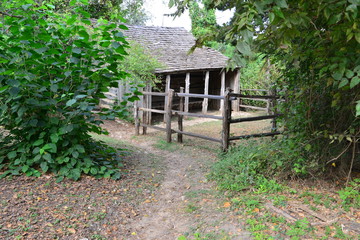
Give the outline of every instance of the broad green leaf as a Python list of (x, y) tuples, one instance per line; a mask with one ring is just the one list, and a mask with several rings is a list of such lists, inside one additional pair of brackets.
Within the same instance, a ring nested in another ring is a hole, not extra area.
[(288, 6), (286, 0), (275, 0), (275, 4), (276, 4), (281, 8), (288, 8)]
[(9, 159), (14, 159), (17, 155), (16, 151), (12, 151), (8, 153), (7, 156)]
[(354, 76), (354, 72), (348, 69), (345, 71), (345, 76), (350, 79), (351, 78)]
[(66, 106), (70, 106), (69, 107), (76, 103), (76, 99), (72, 99), (68, 101), (67, 100)]
[(358, 43), (360, 43), (360, 32), (358, 32), (354, 34), (355, 38)]
[(339, 80), (343, 77), (343, 73), (339, 71), (338, 71), (334, 73), (333, 72), (332, 76), (335, 80)]
[(73, 53), (80, 54), (82, 52), (80, 48), (73, 48), (72, 51)]
[(42, 162), (40, 165), (41, 168), (43, 172), (47, 172), (47, 171), (49, 168), (47, 162)]
[(358, 102), (357, 100), (356, 111), (356, 117), (359, 117), (360, 115), (360, 99)]
[(0, 87), (0, 93), (2, 93), (6, 91), (9, 87), (10, 86), (2, 86), (4, 87)]
[(345, 86), (349, 83), (349, 80), (345, 78), (343, 78), (341, 82), (339, 84), (338, 88), (341, 88)]
[(51, 137), (51, 141), (54, 143), (57, 143), (59, 139), (59, 137), (56, 133), (52, 133), (54, 134), (51, 134), (50, 139)]
[(39, 139), (32, 144), (34, 146), (39, 146), (43, 144), (44, 142), (44, 140), (43, 139)]
[(29, 167), (28, 165), (25, 165), (23, 166), (21, 171), (25, 173), (28, 171)]
[(360, 77), (358, 76), (356, 76), (352, 78), (350, 83), (350, 87), (351, 89), (358, 85), (360, 82)]

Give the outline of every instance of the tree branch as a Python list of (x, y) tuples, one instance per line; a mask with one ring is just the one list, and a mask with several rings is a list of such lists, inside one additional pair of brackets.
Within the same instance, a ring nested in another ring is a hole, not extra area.
[(0, 11), (0, 14), (3, 15), (16, 18), (22, 18), (22, 16), (12, 15), (5, 12)]

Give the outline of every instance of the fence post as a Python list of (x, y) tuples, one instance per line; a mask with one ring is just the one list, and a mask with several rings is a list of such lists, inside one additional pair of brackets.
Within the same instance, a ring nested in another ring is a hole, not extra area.
[[(143, 124), (147, 124), (146, 125), (148, 124), (147, 119), (148, 121), (147, 115), (148, 117), (148, 112), (144, 110), (143, 111), (142, 116)], [(144, 94), (143, 97), (143, 108), (147, 108), (148, 96)], [(143, 126), (143, 135), (146, 135), (147, 133), (147, 127)], [(145, 91), (147, 90), (145, 87)]]
[(222, 114), (223, 118), (222, 135), (222, 149), (223, 151), (227, 151), (229, 146), (230, 125), (231, 113), (231, 108), (230, 95), (231, 91), (228, 87), (225, 92), (223, 104)]
[(139, 136), (137, 135), (139, 135), (140, 127), (139, 114), (138, 101), (135, 101), (134, 106), (134, 111), (135, 127), (135, 135)]
[[(178, 129), (179, 131), (183, 131), (183, 115), (178, 114)], [(184, 97), (180, 97), (179, 111), (182, 112), (184, 112)], [(183, 135), (182, 133), (178, 133), (177, 135), (177, 139), (178, 143), (183, 143)], [(184, 93), (184, 87), (180, 87), (180, 93)]]
[(169, 89), (167, 97), (166, 111), (165, 115), (166, 123), (166, 139), (169, 144), (171, 141), (171, 137), (172, 131), (171, 126), (172, 108), (172, 103), (173, 99), (174, 91), (173, 89)]
[[(275, 97), (271, 99), (271, 113), (274, 115), (278, 114), (277, 113), (276, 107), (277, 101), (276, 97), (277, 93), (276, 87), (272, 87), (270, 91), (270, 94), (271, 96)], [(271, 132), (276, 132), (277, 130), (277, 118), (275, 117), (272, 122), (272, 127)]]

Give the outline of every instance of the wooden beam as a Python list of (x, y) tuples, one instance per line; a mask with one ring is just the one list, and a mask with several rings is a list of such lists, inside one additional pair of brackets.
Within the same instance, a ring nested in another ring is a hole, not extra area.
[[(185, 84), (185, 93), (189, 94), (190, 92), (190, 73), (186, 73)], [(189, 112), (189, 97), (185, 97), (185, 103), (184, 110), (185, 112)]]
[[(166, 78), (165, 93), (168, 93), (170, 89), (171, 79), (171, 75), (167, 75)], [(166, 111), (166, 107), (168, 106), (168, 95), (165, 95), (165, 98), (164, 111)], [(166, 115), (164, 115), (164, 120), (162, 121), (166, 122)]]
[(134, 111), (135, 127), (135, 135), (139, 136), (137, 135), (139, 135), (140, 123), (139, 118), (139, 114), (138, 101), (135, 101), (134, 106)]
[(144, 91), (142, 92), (144, 96), (145, 95), (158, 96), (167, 96), (167, 93), (159, 92), (150, 92)]
[(166, 112), (164, 116), (166, 121), (166, 139), (169, 144), (171, 141), (171, 135), (172, 131), (171, 126), (172, 108), (172, 103), (174, 94), (174, 90), (173, 89), (169, 89), (168, 94), (168, 98), (167, 96), (168, 101), (166, 107)]
[(223, 151), (227, 151), (229, 146), (230, 128), (231, 112), (231, 105), (230, 96), (229, 94), (231, 90), (229, 89), (227, 89), (225, 93), (225, 96), (222, 113), (223, 117), (222, 128), (222, 149)]
[[(179, 133), (177, 135), (177, 140), (179, 143), (183, 143), (183, 134), (181, 133), (183, 130), (183, 115), (178, 114), (178, 127)], [(179, 112), (183, 112), (184, 110), (184, 97), (180, 97), (179, 110)], [(182, 87), (180, 87), (180, 93), (184, 93), (184, 88)]]
[[(235, 75), (234, 78), (234, 93), (240, 93), (240, 70), (237, 70)], [(239, 104), (239, 98), (235, 99), (237, 100), (232, 101), (232, 107), (234, 111), (239, 112), (240, 109)]]
[(255, 121), (262, 120), (271, 119), (281, 116), (278, 114), (276, 115), (271, 115), (261, 116), (253, 117), (243, 118), (233, 119), (229, 122), (232, 123), (237, 123), (251, 121)]
[[(152, 109), (152, 95), (148, 95), (147, 98), (148, 96), (148, 108), (151, 109)], [(148, 117), (147, 121), (149, 125), (151, 125), (152, 117), (152, 112), (150, 111), (149, 110), (148, 114), (147, 118)], [(152, 92), (152, 87), (150, 83), (148, 83), (148, 90), (146, 91)]]
[(207, 118), (221, 120), (224, 118), (221, 116), (207, 115), (203, 114), (189, 113), (178, 111), (171, 111), (174, 113), (178, 115), (185, 116), (196, 117), (203, 118)]
[(224, 99), (224, 96), (214, 95), (210, 95), (198, 94), (194, 94), (180, 93), (175, 94), (179, 97), (186, 97), (197, 98), (201, 98), (218, 99)]
[[(224, 69), (221, 73), (221, 84), (220, 95), (223, 96), (225, 95), (225, 72)], [(220, 111), (223, 111), (224, 105), (224, 100), (221, 100), (220, 103)]]
[(219, 139), (217, 139), (210, 137), (199, 134), (187, 132), (177, 130), (173, 130), (173, 132), (177, 133), (181, 133), (181, 134), (190, 136), (200, 138), (207, 140), (208, 140), (221, 143), (222, 141)]
[(234, 136), (229, 138), (229, 141), (244, 139), (259, 137), (273, 136), (281, 134), (280, 132), (273, 132), (271, 133), (264, 133), (256, 134), (248, 135), (238, 136)]
[(167, 113), (163, 110), (159, 110), (155, 109), (145, 108), (140, 107), (139, 110), (142, 111), (150, 112), (163, 114)]
[[(209, 71), (207, 71), (205, 75), (205, 82), (204, 91), (204, 95), (208, 95), (209, 93)], [(204, 98), (203, 102), (202, 109), (203, 114), (206, 114), (208, 109), (208, 98)]]

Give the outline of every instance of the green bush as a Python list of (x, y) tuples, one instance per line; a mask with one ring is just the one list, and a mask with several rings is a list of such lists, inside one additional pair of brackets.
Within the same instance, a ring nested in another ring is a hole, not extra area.
[[(115, 150), (93, 140), (88, 133), (93, 132), (99, 134), (105, 133), (100, 126), (102, 119), (113, 118), (123, 113), (123, 109), (102, 111), (96, 116), (93, 111), (110, 87), (117, 87), (117, 81), (122, 79), (128, 74), (118, 70), (118, 62), (122, 60), (126, 54), (124, 48), (128, 46), (120, 30), (126, 26), (100, 21), (94, 23), (90, 21), (90, 15), (77, 5), (77, 1), (71, 1), (74, 10), (68, 15), (61, 15), (52, 11), (55, 7), (51, 5), (38, 5), (32, 0), (5, 0), (0, 6), (0, 11), (7, 14), (0, 15), (0, 124), (7, 135), (0, 138), (0, 168), (3, 172), (2, 177), (24, 173), (29, 176), (39, 176), (45, 172), (56, 172), (60, 180), (65, 177), (78, 180), (83, 173), (99, 177), (120, 178), (118, 167), (120, 163)], [(132, 90), (136, 94), (127, 100), (132, 101), (138, 99), (136, 95), (140, 94), (135, 86)]]
[(309, 159), (310, 152), (292, 139), (283, 138), (271, 141), (266, 141), (262, 142), (251, 140), (231, 149), (225, 154), (221, 158), (213, 167), (209, 177), (217, 182), (220, 189), (226, 190), (239, 191), (251, 188), (255, 188), (259, 192), (275, 192), (281, 190), (281, 187), (276, 183), (275, 179), (283, 179), (295, 176), (302, 176), (306, 174), (310, 171), (316, 171), (319, 166), (314, 158), (314, 164), (305, 164), (305, 159)]

